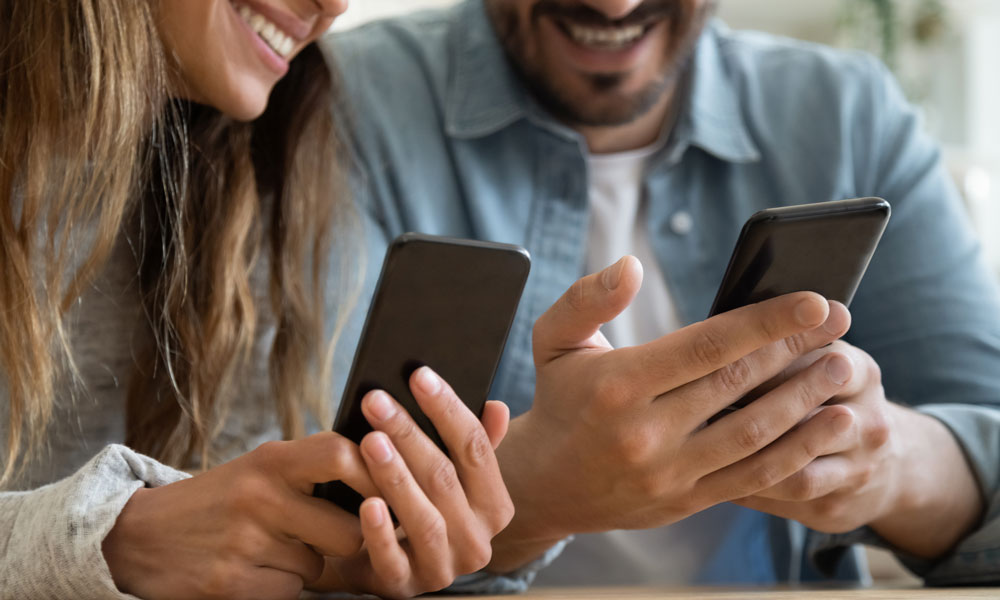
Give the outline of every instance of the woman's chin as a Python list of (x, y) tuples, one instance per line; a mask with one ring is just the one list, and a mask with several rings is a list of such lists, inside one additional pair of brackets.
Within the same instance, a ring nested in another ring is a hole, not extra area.
[(224, 114), (237, 121), (244, 122), (249, 122), (255, 120), (263, 114), (267, 107), (268, 99), (268, 95), (262, 94), (255, 94), (243, 97), (235, 98), (227, 102), (213, 103), (214, 107)]

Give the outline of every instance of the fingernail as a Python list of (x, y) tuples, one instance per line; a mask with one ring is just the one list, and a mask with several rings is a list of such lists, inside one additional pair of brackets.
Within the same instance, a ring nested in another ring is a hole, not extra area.
[(826, 367), (828, 375), (833, 382), (838, 385), (842, 385), (851, 377), (852, 371), (852, 365), (849, 358), (845, 356), (833, 356), (827, 363)]
[(435, 395), (441, 390), (441, 381), (437, 374), (433, 372), (430, 367), (421, 367), (417, 370), (415, 382), (422, 392), (428, 395)]
[(820, 324), (820, 320), (823, 316), (819, 309), (820, 305), (812, 300), (802, 300), (795, 306), (795, 317), (799, 324), (806, 326), (814, 326)]
[(392, 458), (392, 450), (384, 434), (375, 433), (371, 435), (371, 440), (367, 446), (369, 454), (374, 461), (379, 464), (389, 463)]
[(616, 289), (620, 283), (625, 262), (626, 257), (623, 257), (613, 265), (605, 269), (601, 276), (601, 280), (604, 287), (609, 291)]
[(385, 519), (384, 516), (384, 512), (377, 501), (368, 502), (366, 511), (368, 514), (368, 519), (371, 525), (378, 527), (382, 525)]
[(844, 324), (843, 319), (834, 319), (834, 314), (840, 309), (835, 309), (835, 305), (839, 305), (839, 303), (832, 301), (830, 303), (830, 311), (826, 320), (823, 325), (824, 331), (832, 335), (840, 334), (843, 329)]
[(368, 399), (368, 408), (370, 413), (377, 419), (381, 421), (385, 421), (392, 417), (395, 412), (395, 409), (391, 400), (385, 392), (379, 390), (371, 393)]

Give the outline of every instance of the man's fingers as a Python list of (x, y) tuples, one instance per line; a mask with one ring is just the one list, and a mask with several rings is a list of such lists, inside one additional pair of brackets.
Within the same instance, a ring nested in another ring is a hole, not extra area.
[(812, 418), (763, 450), (737, 463), (704, 477), (699, 484), (704, 486), (703, 492), (719, 501), (730, 500), (752, 496), (777, 485), (801, 470), (823, 454), (836, 438), (843, 435), (850, 429), (853, 419), (849, 409), (840, 406), (821, 411)]
[[(844, 334), (850, 326), (850, 314), (842, 304), (831, 301), (829, 316), (822, 326), (773, 343), (729, 364), (702, 378), (674, 390), (667, 401), (654, 405), (654, 410), (663, 413), (662, 417), (683, 425), (685, 431), (692, 431), (722, 410), (741, 399), (750, 401), (764, 396), (792, 376), (820, 359), (823, 354), (813, 354), (810, 361), (794, 369), (788, 368), (801, 356), (822, 347), (827, 355), (832, 352), (830, 344)], [(851, 386), (856, 378), (852, 377), (847, 385)]]
[[(699, 457), (699, 467), (702, 473), (713, 473), (760, 451), (797, 425), (815, 408), (837, 394), (850, 378), (852, 371), (851, 361), (843, 354), (831, 354), (748, 406), (725, 417), (696, 433), (689, 441), (691, 456)], [(810, 439), (806, 449), (813, 458), (826, 449), (823, 438)]]
[(804, 468), (773, 487), (764, 490), (754, 496), (758, 498), (794, 502), (807, 502), (824, 497), (846, 487), (859, 483), (866, 473), (865, 469), (855, 469), (853, 463), (846, 455), (835, 455), (819, 457)]
[(544, 365), (567, 351), (597, 344), (603, 347), (609, 347), (603, 337), (593, 339), (601, 326), (614, 318), (630, 304), (641, 286), (642, 276), (642, 266), (634, 256), (625, 256), (616, 263), (600, 272), (581, 278), (536, 321), (533, 332), (533, 353), (536, 366)]
[(830, 312), (830, 304), (821, 296), (811, 292), (800, 292), (782, 296), (731, 311), (689, 326), (641, 346), (619, 349), (616, 355), (623, 381), (630, 381), (634, 391), (644, 395), (656, 396), (696, 380), (724, 367), (765, 346), (819, 327), (826, 322)]

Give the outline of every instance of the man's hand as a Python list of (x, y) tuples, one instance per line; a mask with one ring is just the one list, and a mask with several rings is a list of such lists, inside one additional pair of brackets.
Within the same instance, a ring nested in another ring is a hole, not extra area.
[(795, 461), (795, 453), (805, 450), (818, 458), (784, 481), (736, 503), (759, 510), (796, 520), (815, 530), (833, 533), (848, 531), (867, 524), (898, 548), (918, 557), (932, 558), (945, 553), (979, 521), (984, 506), (976, 480), (953, 435), (937, 420), (885, 400), (879, 367), (866, 352), (841, 341), (803, 357), (768, 385), (775, 385), (794, 375), (833, 351), (851, 358), (852, 372), (850, 380), (831, 401), (796, 429), (810, 438), (808, 449), (797, 446), (790, 436), (778, 440), (764, 451), (779, 460)]
[[(494, 540), (493, 571), (508, 571), (525, 563), (570, 533), (629, 528), (647, 528), (671, 523), (720, 502), (749, 496), (771, 487), (807, 466), (815, 457), (806, 451), (778, 461), (760, 451), (790, 430), (841, 389), (850, 374), (850, 362), (837, 352), (829, 354), (740, 410), (706, 425), (712, 416), (778, 374), (803, 355), (843, 336), (851, 321), (845, 308), (811, 293), (792, 294), (730, 312), (680, 330), (645, 345), (613, 350), (598, 329), (632, 302), (641, 282), (641, 267), (635, 258), (627, 257), (602, 272), (581, 279), (537, 321), (534, 332), (534, 356), (538, 375), (534, 408), (512, 422), (507, 441), (497, 450), (504, 476), (517, 510), (513, 523)], [(816, 444), (795, 431), (786, 438), (812, 449)], [(829, 420), (827, 415), (817, 415), (818, 425)]]

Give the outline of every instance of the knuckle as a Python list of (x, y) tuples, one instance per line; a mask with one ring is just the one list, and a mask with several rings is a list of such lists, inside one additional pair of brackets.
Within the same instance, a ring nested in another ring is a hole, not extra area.
[(445, 540), (447, 533), (446, 523), (441, 515), (435, 512), (434, 514), (426, 517), (417, 525), (417, 534), (419, 538), (434, 543)]
[(759, 418), (751, 414), (744, 414), (743, 422), (735, 436), (734, 441), (738, 449), (745, 453), (750, 453), (755, 452), (764, 446), (767, 441), (768, 436), (766, 428)]
[(399, 444), (405, 444), (411, 442), (417, 435), (419, 431), (414, 421), (410, 417), (403, 418), (398, 415), (392, 419), (395, 421), (394, 426), (394, 430), (392, 436), (394, 439), (393, 441)]
[(445, 588), (454, 581), (454, 574), (444, 567), (439, 567), (425, 574), (423, 581), (424, 586), (427, 592), (435, 592)]
[(462, 574), (469, 573), (477, 571), (483, 568), (488, 564), (492, 557), (492, 549), (489, 539), (483, 539), (483, 535), (473, 539), (463, 550), (460, 557), (458, 567)]
[(863, 362), (863, 368), (868, 382), (869, 382), (875, 385), (881, 386), (882, 382), (882, 375), (880, 366), (871, 356), (866, 353)]
[(265, 535), (251, 528), (241, 527), (228, 528), (224, 533), (224, 539), (222, 543), (223, 552), (228, 556), (245, 558), (255, 561), (264, 556), (269, 544)]
[(763, 339), (768, 340), (777, 341), (785, 337), (780, 321), (774, 318), (762, 318), (757, 321), (757, 325), (760, 333)]
[(564, 297), (569, 308), (575, 312), (584, 312), (587, 308), (587, 287), (585, 279), (577, 279), (567, 291)]
[(392, 489), (401, 489), (407, 486), (409, 480), (408, 473), (403, 469), (398, 467), (393, 467), (386, 477), (386, 484)]
[(775, 465), (769, 462), (762, 462), (753, 469), (748, 480), (749, 492), (742, 495), (750, 495), (757, 492), (771, 488), (782, 480), (782, 474), (779, 468)]
[(880, 448), (888, 443), (890, 438), (890, 424), (888, 419), (883, 411), (875, 411), (869, 422), (864, 435), (864, 441), (867, 446), (871, 448)]
[(493, 452), (492, 446), (489, 441), (482, 427), (476, 426), (468, 435), (465, 445), (465, 458), (468, 465), (474, 468), (480, 467), (486, 464)]
[(408, 596), (412, 594), (402, 593), (408, 586), (410, 582), (410, 575), (409, 568), (405, 563), (397, 561), (392, 561), (388, 563), (380, 563), (376, 567), (376, 571), (380, 580), (385, 584), (388, 589), (400, 591), (399, 596)]
[(741, 393), (749, 387), (752, 376), (752, 371), (745, 357), (734, 362), (727, 364), (716, 372), (715, 380), (718, 388), (721, 392), (730, 394), (737, 393)]
[(502, 493), (502, 497), (497, 508), (493, 513), (492, 530), (494, 534), (498, 533), (506, 528), (513, 519), (515, 512), (515, 506), (505, 487)]
[(439, 414), (441, 418), (449, 421), (453, 421), (460, 417), (461, 413), (465, 406), (453, 391), (443, 383), (438, 396), (441, 402), (441, 406)]
[(808, 346), (805, 334), (794, 334), (783, 339), (786, 351), (792, 356), (798, 357), (804, 354), (808, 351)]
[(874, 466), (870, 464), (866, 464), (861, 468), (856, 477), (857, 482), (856, 485), (859, 488), (863, 488), (870, 484), (874, 478), (875, 474), (875, 470)]
[(329, 462), (330, 467), (336, 473), (341, 474), (347, 472), (355, 463), (356, 453), (353, 444), (348, 440), (339, 436), (331, 441), (330, 446), (326, 453), (326, 457)]
[(272, 509), (277, 503), (274, 497), (274, 490), (264, 475), (257, 473), (250, 473), (235, 479), (228, 488), (227, 496), (229, 509), (234, 513), (248, 513), (255, 514)]
[(450, 495), (460, 488), (456, 470), (452, 462), (446, 458), (441, 457), (432, 468), (431, 483), (435, 492), (445, 495)]
[(797, 381), (793, 387), (793, 396), (795, 405), (799, 407), (800, 412), (806, 413), (829, 398), (831, 394), (825, 394), (820, 391), (826, 389), (834, 385), (827, 374), (825, 367), (820, 366), (819, 368), (813, 368), (809, 376)]
[(207, 598), (229, 598), (235, 596), (237, 582), (241, 580), (239, 568), (232, 561), (217, 561), (210, 566), (204, 576), (199, 579), (200, 596)]
[(800, 501), (806, 501), (814, 499), (818, 493), (820, 483), (812, 471), (806, 469), (795, 476), (791, 483), (791, 494), (794, 499)]
[(691, 353), (696, 363), (703, 366), (709, 367), (713, 367), (723, 362), (726, 354), (726, 345), (724, 340), (720, 333), (713, 329), (709, 328), (703, 328), (694, 340), (691, 347)]
[(641, 431), (636, 431), (626, 430), (619, 433), (615, 442), (616, 451), (621, 462), (632, 467), (637, 467), (646, 464), (651, 454), (654, 445), (646, 435)]
[(814, 510), (817, 516), (823, 520), (830, 523), (843, 521), (845, 516), (845, 504), (840, 498), (833, 496), (827, 496), (814, 501)]
[(280, 457), (283, 452), (286, 442), (278, 441), (268, 441), (257, 447), (252, 453), (256, 462), (260, 464), (269, 466), (280, 460)]

